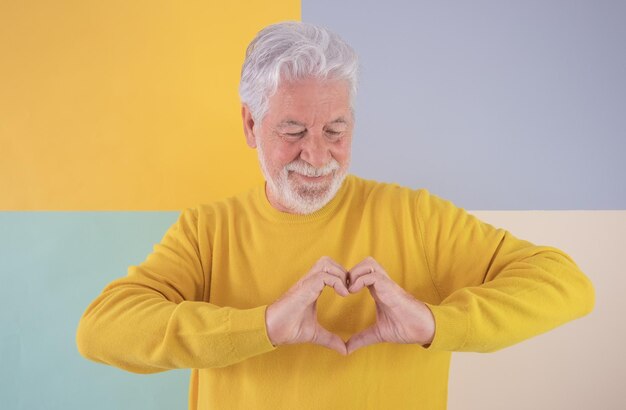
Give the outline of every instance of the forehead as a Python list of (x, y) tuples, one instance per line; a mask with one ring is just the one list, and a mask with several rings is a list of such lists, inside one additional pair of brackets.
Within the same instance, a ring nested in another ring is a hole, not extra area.
[(347, 118), (351, 112), (349, 87), (347, 82), (342, 80), (326, 80), (308, 79), (291, 82), (283, 82), (269, 100), (269, 104), (266, 118), (274, 122), (278, 121), (282, 122), (289, 121), (304, 123), (319, 121), (330, 122), (340, 117)]

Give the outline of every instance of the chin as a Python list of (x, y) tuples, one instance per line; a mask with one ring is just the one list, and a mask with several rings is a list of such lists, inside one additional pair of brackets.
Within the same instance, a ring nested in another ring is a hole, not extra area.
[(309, 214), (318, 211), (332, 200), (341, 186), (345, 177), (345, 173), (335, 175), (328, 181), (324, 181), (317, 183), (313, 182), (307, 183), (298, 183), (290, 179), (288, 183), (281, 192), (281, 196), (285, 206), (293, 212), (299, 214)]

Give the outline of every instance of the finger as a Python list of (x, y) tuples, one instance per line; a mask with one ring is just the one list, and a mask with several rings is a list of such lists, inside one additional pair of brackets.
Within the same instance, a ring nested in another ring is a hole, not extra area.
[(379, 336), (375, 325), (374, 325), (352, 336), (346, 343), (347, 354), (350, 354), (356, 350), (362, 347), (377, 343), (384, 342)]
[(319, 272), (319, 273), (304, 280), (302, 283), (303, 288), (309, 290), (307, 299), (305, 303), (311, 303), (317, 299), (323, 290), (325, 286), (332, 287), (336, 292), (342, 296), (347, 296), (349, 292), (343, 281), (336, 276), (327, 273)]
[(318, 325), (316, 329), (314, 337), (311, 342), (328, 348), (334, 350), (343, 355), (347, 355), (346, 345), (342, 339), (337, 335), (328, 331), (324, 328), (322, 326)]
[(329, 274), (324, 274), (322, 281), (323, 280), (324, 285), (332, 287), (335, 291), (337, 293), (342, 296), (346, 296), (350, 293), (344, 282), (339, 278), (333, 275)]
[(340, 265), (331, 258), (325, 255), (316, 262), (306, 276), (310, 276), (318, 274), (322, 272), (329, 273), (338, 277), (346, 284), (347, 282), (347, 271)]
[(338, 278), (344, 283), (344, 286), (346, 284), (347, 274), (347, 273), (343, 268), (339, 266), (339, 267), (333, 264), (327, 264), (329, 265), (324, 265), (321, 270), (321, 272), (327, 273), (337, 277)]
[(324, 265), (331, 265), (335, 267), (339, 270), (344, 273), (347, 273), (347, 270), (340, 264), (331, 258), (331, 257), (326, 256), (319, 260)]
[(348, 279), (349, 283), (354, 282), (360, 276), (364, 274), (376, 272), (382, 273), (383, 275), (388, 276), (384, 269), (373, 257), (369, 256), (350, 269), (348, 273)]
[(350, 285), (356, 282), (357, 279), (362, 276), (373, 273), (376, 271), (375, 267), (368, 263), (360, 263), (351, 269), (348, 274), (348, 280)]
[(368, 286), (372, 286), (377, 282), (377, 278), (376, 273), (368, 273), (358, 277), (355, 281), (350, 283), (350, 285), (348, 289), (350, 293), (356, 293), (360, 291), (363, 287)]

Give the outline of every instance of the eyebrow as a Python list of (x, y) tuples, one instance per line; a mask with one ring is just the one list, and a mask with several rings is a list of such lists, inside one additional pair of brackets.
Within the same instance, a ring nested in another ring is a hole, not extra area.
[[(282, 128), (290, 126), (298, 126), (306, 128), (306, 126), (302, 123), (298, 121), (292, 120), (285, 120), (280, 122), (277, 126), (278, 128)], [(348, 124), (347, 120), (343, 117), (338, 117), (338, 118), (330, 122), (329, 124)]]
[(294, 120), (283, 120), (285, 121), (281, 121), (277, 126), (277, 127), (282, 128), (290, 126), (296, 126), (305, 127), (304, 124)]
[(330, 122), (330, 124), (347, 124), (348, 122), (344, 117), (340, 117)]
[(283, 127), (291, 125), (298, 125), (304, 127), (304, 126), (305, 125), (300, 122), (293, 120), (285, 120), (278, 123), (279, 128), (280, 127)]

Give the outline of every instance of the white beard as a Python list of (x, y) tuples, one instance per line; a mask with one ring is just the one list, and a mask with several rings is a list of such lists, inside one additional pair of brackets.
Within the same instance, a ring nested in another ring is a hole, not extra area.
[[(340, 188), (347, 174), (348, 166), (342, 171), (340, 165), (334, 158), (327, 164), (321, 168), (315, 168), (304, 160), (298, 159), (288, 164), (273, 178), (267, 166), (261, 142), (257, 146), (260, 165), (268, 185), (268, 189), (276, 196), (281, 205), (293, 213), (300, 214), (310, 214), (320, 209), (333, 199)], [(296, 181), (288, 176), (294, 172), (306, 176), (319, 176), (333, 174), (330, 181), (310, 182)]]

